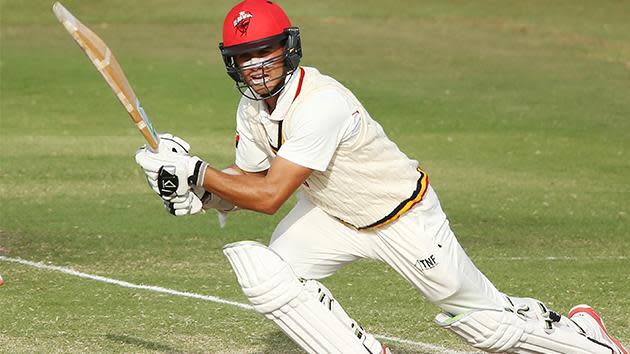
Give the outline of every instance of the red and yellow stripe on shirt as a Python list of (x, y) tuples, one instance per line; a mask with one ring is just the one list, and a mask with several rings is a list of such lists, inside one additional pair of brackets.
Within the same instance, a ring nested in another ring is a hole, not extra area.
[(278, 124), (278, 138), (277, 136), (278, 142), (278, 146), (274, 147), (270, 140), (269, 145), (275, 156), (278, 152), (281, 147), (285, 142), (284, 135), (282, 131), (282, 127), (283, 121), (279, 121)]
[(420, 174), (416, 188), (410, 197), (401, 203), (389, 214), (383, 218), (369, 225), (358, 228), (359, 230), (374, 228), (383, 226), (395, 221), (412, 208), (422, 200), (428, 188), (429, 183), (427, 174), (419, 168), (417, 169)]
[[(280, 120), (278, 126), (278, 146), (274, 147), (271, 143), (269, 144), (274, 154), (278, 155), (277, 154), (278, 151), (285, 141), (284, 136), (282, 132), (282, 126), (283, 120)], [(300, 94), (302, 89), (302, 86), (305, 75), (305, 71), (301, 66), (300, 68), (298, 85), (293, 99), (292, 102), (294, 102)]]

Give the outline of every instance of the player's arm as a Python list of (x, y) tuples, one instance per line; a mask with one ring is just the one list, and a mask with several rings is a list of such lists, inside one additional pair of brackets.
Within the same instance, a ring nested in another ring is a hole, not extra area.
[[(294, 131), (282, 146), (271, 163), (265, 166), (265, 162), (250, 165), (253, 171), (269, 166), (263, 178), (251, 176), (226, 176), (213, 169), (208, 169), (204, 176), (204, 188), (241, 207), (266, 213), (273, 214), (310, 175), (314, 170), (325, 171), (339, 144), (357, 131), (359, 120), (352, 113), (355, 107), (350, 107), (337, 90), (324, 90), (299, 107), (294, 113), (293, 119)], [(250, 147), (250, 157), (261, 155), (256, 158), (249, 158), (251, 162), (264, 161), (260, 152), (253, 151), (254, 144), (239, 146), (237, 150), (237, 166), (247, 162), (240, 149)], [(251, 143), (244, 134), (242, 141), (245, 144)]]
[(237, 166), (239, 165), (233, 164), (232, 165), (224, 169), (223, 171), (227, 170), (231, 170), (237, 172), (232, 174), (235, 175), (249, 175), (263, 177), (267, 174), (268, 170), (265, 170), (257, 172), (252, 172), (241, 169), (241, 168)]
[(229, 175), (210, 167), (206, 168), (203, 184), (204, 189), (217, 194), (222, 198), (232, 202), (239, 207), (273, 215), (294, 192), (310, 175), (312, 170), (294, 163), (281, 157), (276, 157), (268, 170), (255, 173), (246, 173), (242, 175)]
[[(294, 132), (280, 149), (277, 156), (272, 160), (261, 150), (247, 134), (242, 134), (243, 140), (237, 144), (237, 151), (235, 163), (241, 171), (256, 172), (236, 176), (221, 172), (208, 166), (207, 163), (195, 156), (185, 156), (169, 154), (153, 154), (145, 149), (136, 153), (136, 160), (146, 172), (158, 177), (155, 190), (162, 196), (179, 195), (185, 192), (188, 185), (192, 187), (198, 186), (240, 207), (265, 213), (273, 214), (310, 175), (314, 170), (325, 171), (339, 144), (357, 131), (359, 120), (355, 119), (351, 108), (337, 91), (321, 91), (309, 104), (304, 103), (293, 115)], [(244, 130), (240, 133), (248, 133)]]

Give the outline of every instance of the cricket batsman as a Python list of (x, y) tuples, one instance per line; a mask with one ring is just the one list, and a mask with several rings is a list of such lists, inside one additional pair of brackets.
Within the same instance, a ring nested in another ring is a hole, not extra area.
[(529, 353), (628, 354), (621, 343), (608, 333), (598, 313), (587, 305), (577, 305), (564, 317), (536, 299), (509, 296), (499, 291), (475, 266), (458, 243), (427, 174), (418, 163), (401, 152), (353, 94), (337, 81), (314, 68), (299, 66), (302, 54), (299, 30), (275, 2), (264, 0), (244, 0), (230, 10), (223, 24), (223, 40), (219, 47), (229, 76), (235, 83), (242, 96), (236, 112), (236, 149), (234, 165), (220, 171), (198, 157), (189, 155), (189, 145), (181, 139), (164, 133), (157, 153), (143, 147), (137, 151), (135, 159), (145, 172), (150, 185), (160, 195), (169, 211), (178, 216), (194, 214), (212, 208), (224, 213), (238, 208), (273, 214), (297, 191), (298, 202), (276, 227), (268, 246), (248, 240), (226, 245), (224, 251), (236, 274), (243, 291), (256, 311), (280, 327), (292, 340), (309, 353), (390, 353), (389, 349), (350, 317), (320, 280), (361, 257), (384, 261), (442, 311), (435, 319), (438, 325), (455, 333), (476, 348), (490, 352)]

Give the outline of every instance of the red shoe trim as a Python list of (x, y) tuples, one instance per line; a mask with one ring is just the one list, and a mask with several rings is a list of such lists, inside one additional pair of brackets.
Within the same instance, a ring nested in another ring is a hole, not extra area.
[(619, 341), (608, 333), (606, 328), (600, 316), (594, 309), (589, 306), (578, 306), (569, 311), (568, 317), (570, 318), (577, 313), (582, 312), (588, 313), (591, 317), (595, 319), (600, 326), (604, 331), (604, 332), (609, 339), (614, 342), (617, 347), (621, 350), (623, 354), (629, 354), (628, 352)]

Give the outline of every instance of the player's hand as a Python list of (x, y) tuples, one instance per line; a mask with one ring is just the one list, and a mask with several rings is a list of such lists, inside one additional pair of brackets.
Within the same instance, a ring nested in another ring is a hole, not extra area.
[(192, 215), (200, 213), (205, 213), (203, 206), (201, 201), (197, 195), (190, 190), (186, 195), (182, 196), (177, 196), (169, 200), (164, 200), (164, 205), (167, 211), (173, 215), (177, 216), (181, 216)]
[(202, 205), (203, 210), (214, 209), (220, 212), (228, 212), (236, 210), (237, 206), (230, 202), (223, 199), (217, 195), (213, 193), (209, 192), (204, 189), (196, 186), (192, 188), (193, 193), (194, 191), (195, 196), (199, 198)]
[[(203, 210), (214, 209), (220, 212), (224, 213), (237, 210), (239, 208), (231, 202), (223, 199), (217, 195), (208, 191), (201, 187), (195, 186), (191, 188), (195, 194), (199, 197), (203, 205)], [(243, 173), (239, 170), (229, 167), (222, 170), (221, 172), (232, 175), (240, 175)]]
[[(158, 153), (164, 153), (169, 151), (177, 154), (184, 155), (188, 155), (190, 150), (190, 145), (183, 139), (173, 135), (169, 133), (163, 133), (159, 135), (160, 138), (158, 148)], [(152, 171), (144, 170), (148, 184), (156, 193), (156, 194), (160, 195), (159, 189), (157, 187), (158, 174)]]
[[(192, 215), (205, 212), (201, 201), (199, 197), (193, 193), (187, 182), (184, 184), (176, 183), (173, 181), (165, 181), (164, 178), (166, 171), (173, 171), (170, 167), (164, 170), (164, 165), (157, 169), (155, 162), (160, 161), (163, 163), (173, 161), (174, 155), (179, 155), (182, 157), (189, 157), (190, 146), (187, 142), (180, 138), (168, 133), (164, 133), (160, 135), (160, 142), (158, 148), (158, 152), (153, 154), (144, 147), (136, 152), (137, 161), (144, 170), (149, 186), (162, 198), (165, 207), (168, 212), (176, 216)], [(174, 187), (176, 184), (175, 191), (170, 194), (163, 186)], [(189, 187), (185, 190), (183, 186)], [(181, 184), (182, 188), (178, 188)]]
[[(220, 227), (224, 228), (226, 224), (228, 212), (239, 210), (237, 206), (213, 193), (207, 191), (203, 188), (195, 186), (191, 189), (201, 201), (203, 210), (214, 209), (217, 211), (218, 219)], [(239, 170), (229, 167), (221, 171), (224, 173), (235, 175), (243, 174)]]
[(169, 133), (163, 133), (159, 135), (159, 139), (158, 152), (170, 151), (179, 154), (184, 155), (188, 155), (190, 150), (190, 145), (183, 139), (179, 137), (173, 135)]
[(184, 196), (190, 192), (190, 187), (195, 185), (200, 186), (203, 184), (203, 179), (207, 163), (195, 156), (190, 156), (166, 150), (155, 153), (144, 147), (138, 149), (135, 155), (135, 160), (143, 169), (152, 188), (157, 193), (166, 201), (178, 196)]

